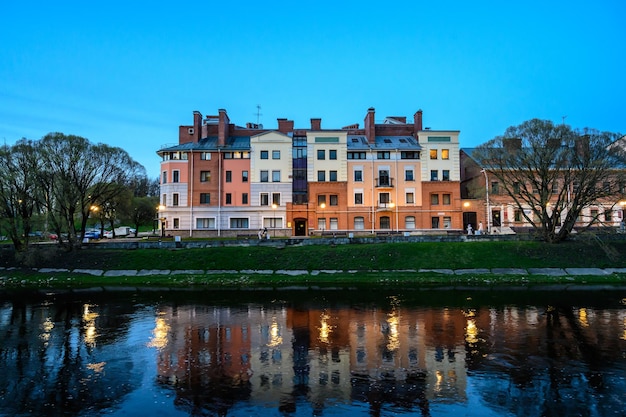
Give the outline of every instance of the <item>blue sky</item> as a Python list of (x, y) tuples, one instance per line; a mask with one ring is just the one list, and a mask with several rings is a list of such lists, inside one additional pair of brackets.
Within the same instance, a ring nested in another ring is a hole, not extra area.
[(156, 178), (160, 162), (155, 152), (164, 145), (178, 143), (178, 125), (191, 124), (194, 109), (209, 115), (224, 107), (233, 123), (240, 125), (257, 120), (257, 105), (261, 106), (260, 122), (267, 128), (277, 128), (276, 118), (294, 119), (296, 127), (308, 128), (310, 118), (321, 117), (323, 128), (336, 128), (363, 121), (369, 107), (376, 108), (376, 117), (411, 116), (420, 108), (424, 113), (424, 127), (460, 130), (461, 147), (473, 147), (530, 118), (542, 118), (575, 126), (625, 133), (626, 63), (626, 1), (533, 1), (520, 2), (484, 1), (401, 1), (391, 2), (345, 1), (257, 2), (159, 2), (35, 2), (6, 1), (0, 8), (0, 139), (10, 145), (23, 136), (34, 140), (54, 131), (83, 136), (95, 143), (101, 142), (124, 148)]

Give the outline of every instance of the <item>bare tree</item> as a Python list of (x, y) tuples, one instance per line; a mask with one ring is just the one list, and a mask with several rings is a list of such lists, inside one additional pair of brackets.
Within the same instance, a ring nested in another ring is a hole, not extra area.
[[(592, 130), (576, 131), (565, 125), (556, 125), (549, 121), (533, 119), (507, 129), (504, 134), (489, 141), (474, 150), (472, 157), (497, 180), (504, 193), (545, 241), (558, 242), (568, 238), (584, 209), (591, 206), (602, 204), (611, 209), (624, 195), (626, 175), (624, 138), (616, 134)], [(598, 220), (597, 216), (587, 221), (587, 226), (595, 224)]]

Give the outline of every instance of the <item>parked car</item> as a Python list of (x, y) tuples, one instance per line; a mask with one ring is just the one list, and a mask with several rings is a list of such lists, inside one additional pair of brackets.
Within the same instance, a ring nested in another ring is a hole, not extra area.
[(96, 230), (87, 230), (85, 233), (84, 237), (90, 239), (99, 239), (100, 237), (100, 231)]
[(113, 231), (112, 231), (108, 230), (110, 231), (105, 231), (103, 235), (103, 237), (109, 239), (113, 238)]

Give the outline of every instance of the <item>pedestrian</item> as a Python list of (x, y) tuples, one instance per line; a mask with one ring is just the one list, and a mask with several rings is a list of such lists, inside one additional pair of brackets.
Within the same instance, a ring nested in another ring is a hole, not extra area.
[(477, 235), (479, 235), (483, 234), (483, 223), (481, 222), (479, 222), (479, 226), (477, 231), (476, 232)]
[(259, 229), (258, 234), (258, 238), (259, 240), (263, 239), (263, 230), (261, 229)]
[(467, 229), (467, 233), (468, 235), (472, 235), (473, 233), (473, 229), (471, 224), (468, 224)]
[(263, 234), (265, 239), (269, 239), (268, 232), (267, 228), (265, 227), (263, 231)]

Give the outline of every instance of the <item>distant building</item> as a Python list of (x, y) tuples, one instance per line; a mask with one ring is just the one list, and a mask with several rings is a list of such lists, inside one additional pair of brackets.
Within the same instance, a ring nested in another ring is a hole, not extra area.
[(425, 130), (422, 125), (422, 110), (417, 111), (408, 124), (405, 117), (388, 117), (377, 123), (374, 108), (369, 108), (362, 129), (357, 123), (342, 128), (322, 129), (322, 119), (312, 118), (310, 128), (295, 128), (292, 120), (278, 119), (278, 129), (265, 129), (261, 125), (248, 123), (243, 127), (232, 124), (225, 110), (221, 109), (216, 116), (204, 116), (195, 110), (192, 125), (180, 126), (178, 144), (161, 148), (157, 152), (161, 159), (161, 191), (159, 216), (168, 235), (205, 237), (216, 236), (256, 236), (259, 230), (267, 228), (270, 236), (305, 236), (313, 234), (350, 234), (354, 235), (400, 233), (416, 234), (437, 231), (460, 231), (464, 228), (460, 184), (459, 130)]

